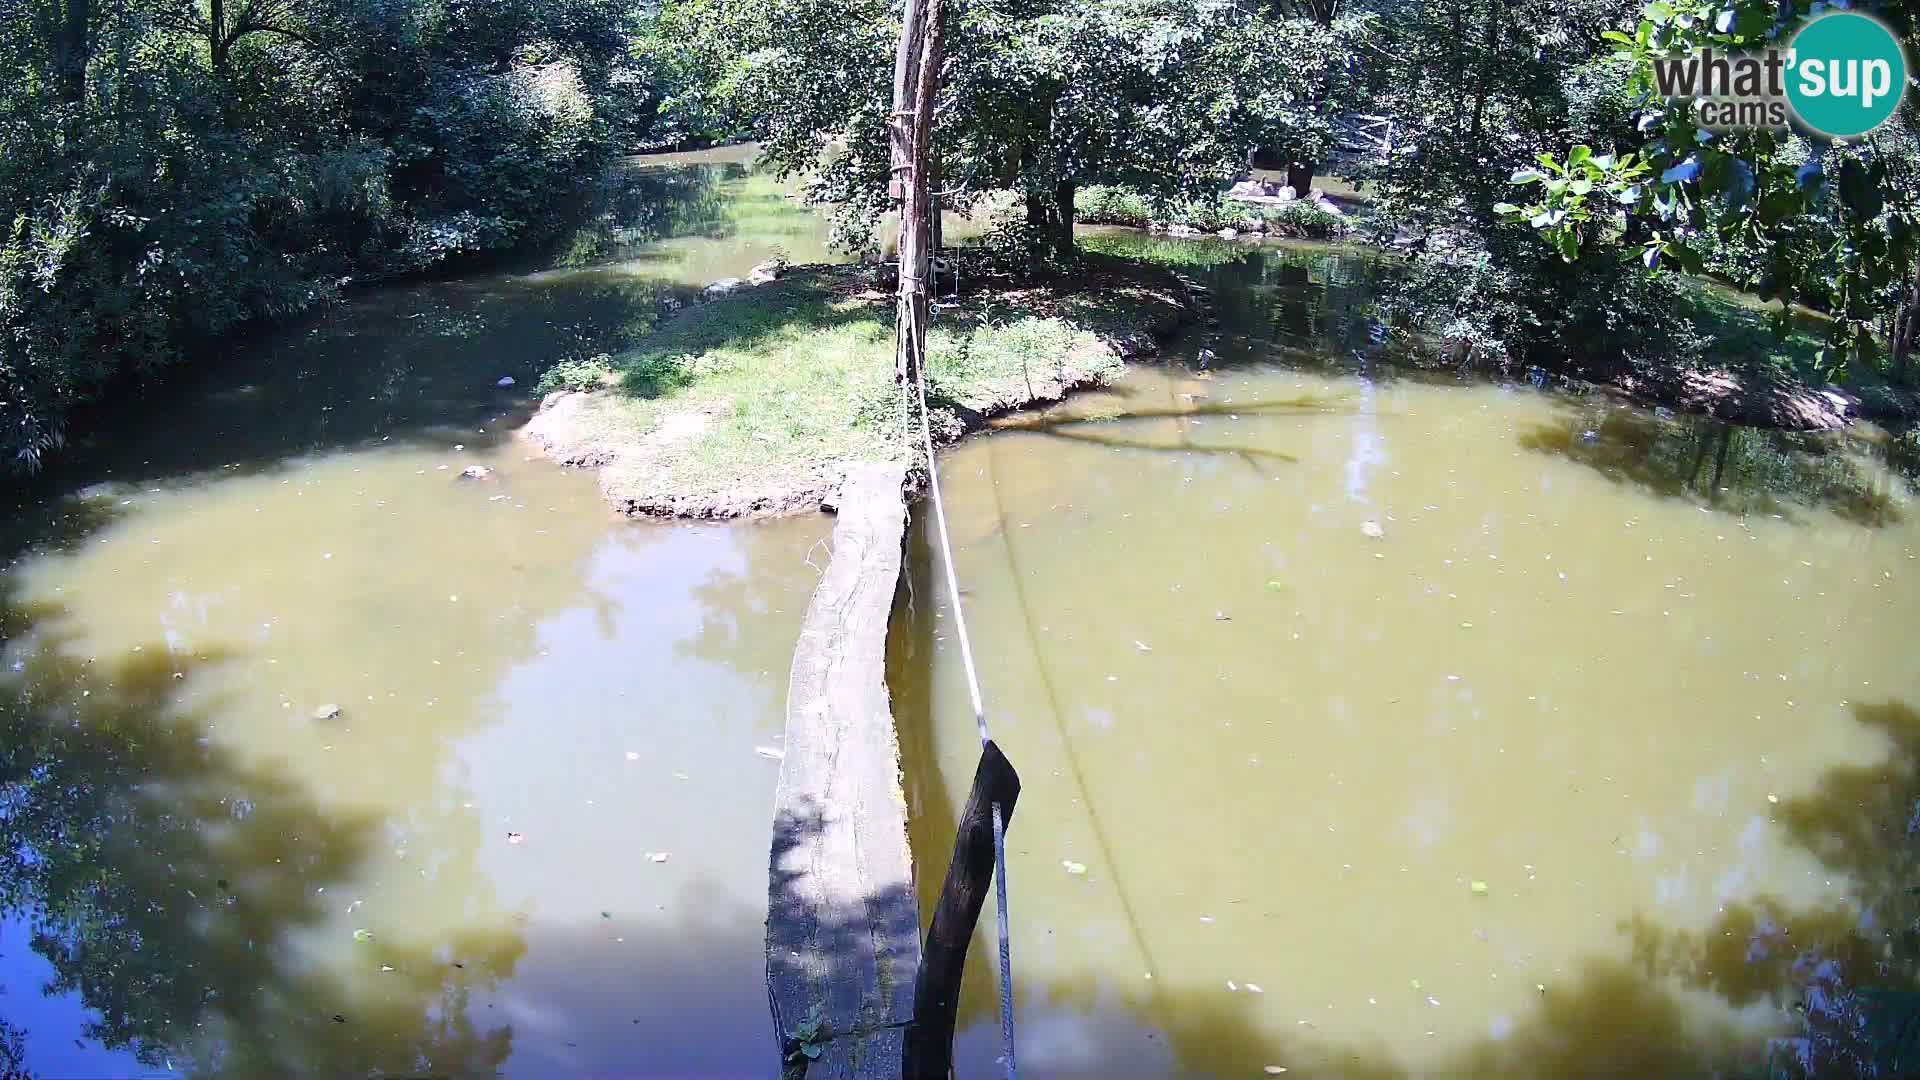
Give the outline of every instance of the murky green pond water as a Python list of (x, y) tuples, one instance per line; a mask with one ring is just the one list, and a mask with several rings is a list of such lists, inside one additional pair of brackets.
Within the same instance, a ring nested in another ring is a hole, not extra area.
[[(613, 348), (652, 325), (660, 299), (745, 270), (779, 247), (798, 260), (826, 257), (816, 220), (734, 164), (630, 175), (606, 214), (543, 260), (496, 272), (381, 289), (298, 325), (229, 346), (159, 393), (99, 422), (95, 435), (8, 504), (0, 661), (0, 1012), (37, 1077), (199, 1074), (232, 1076), (762, 1074), (773, 1050), (761, 970), (768, 831), (781, 730), (787, 662), (829, 522), (815, 517), (750, 528), (645, 526), (614, 519), (589, 474), (557, 470), (509, 434), (530, 411), (533, 376), (558, 354)], [(458, 478), (470, 464), (494, 470), (482, 481)]]
[[(1920, 794), (1920, 670), (1911, 651), (1920, 608), (1920, 504), (1867, 444), (1742, 432), (1514, 386), (1395, 374), (1375, 361), (1358, 302), (1377, 269), (1356, 257), (1305, 249), (1264, 257), (1218, 246), (1225, 263), (1195, 271), (1217, 288), (1226, 343), (1205, 372), (1189, 359), (1136, 370), (1121, 384), (957, 449), (942, 463), (961, 578), (994, 733), (1026, 781), (1008, 840), (1022, 1075), (1057, 1077), (1166, 1076), (1514, 1077), (1706, 1075), (1794, 1053), (1796, 1005), (1858, 985), (1913, 987), (1905, 929), (1914, 915), (1905, 831)], [(895, 681), (922, 862), (942, 860), (977, 756), (953, 627), (923, 521), (895, 627)], [(963, 1075), (992, 1075), (999, 1044), (990, 937), (981, 939), (964, 1010)]]
[[(1789, 443), (1515, 387), (1390, 374), (1357, 307), (1381, 269), (1334, 250), (1182, 246), (1215, 285), (1225, 338), (1203, 372), (1194, 345), (1112, 389), (954, 451), (943, 467), (995, 729), (1027, 781), (1010, 837), (1024, 1076), (1162, 1076), (1669, 1075), (1751, 1057), (1825, 962), (1856, 973), (1884, 960), (1910, 866), (1897, 841), (1920, 788), (1920, 672), (1910, 658), (1920, 547), (1911, 490), (1861, 442)], [(825, 259), (824, 228), (728, 153), (633, 172), (595, 221), (542, 256), (486, 272), (383, 288), (298, 324), (224, 346), (159, 392), (100, 419), (48, 476), (7, 494), (0, 594), (0, 1014), (36, 1076), (219, 1075), (770, 1076), (775, 1065), (761, 970), (768, 828), (789, 652), (830, 524), (820, 517), (744, 527), (656, 527), (613, 519), (588, 474), (553, 469), (510, 434), (530, 412), (533, 376), (558, 357), (616, 349), (651, 328), (664, 302), (782, 251), (797, 262)], [(891, 661), (925, 888), (937, 881), (976, 749), (927, 534), (916, 528)], [(970, 970), (961, 1075), (994, 1075), (991, 950)]]

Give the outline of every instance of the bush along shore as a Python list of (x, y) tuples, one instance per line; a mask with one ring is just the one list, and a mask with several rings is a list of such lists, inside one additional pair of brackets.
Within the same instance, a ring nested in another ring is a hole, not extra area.
[(1298, 197), (1291, 188), (1244, 180), (1227, 193), (1210, 199), (1158, 200), (1133, 188), (1105, 185), (1090, 186), (1075, 193), (1075, 221), (1080, 224), (1122, 225), (1181, 236), (1209, 234), (1229, 238), (1261, 235), (1295, 238), (1330, 239), (1349, 231), (1345, 211), (1317, 190)]
[[(727, 518), (810, 511), (829, 504), (847, 463), (909, 458), (918, 427), (893, 379), (894, 300), (890, 270), (867, 266), (762, 267), (753, 284), (731, 282), (675, 316), (631, 350), (562, 363), (542, 377), (543, 403), (522, 434), (561, 463), (599, 469), (602, 492), (619, 510), (636, 517)], [(951, 443), (995, 416), (1110, 381), (1134, 358), (1150, 355), (1200, 310), (1192, 285), (1169, 270), (1089, 256), (1073, 274), (1035, 282), (996, 274), (984, 263), (960, 273), (965, 291), (944, 295), (930, 335), (927, 380), (936, 443)]]

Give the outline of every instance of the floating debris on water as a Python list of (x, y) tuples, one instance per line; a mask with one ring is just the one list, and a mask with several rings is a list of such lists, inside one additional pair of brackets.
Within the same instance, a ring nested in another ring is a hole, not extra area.
[(1362, 534), (1373, 539), (1380, 539), (1384, 537), (1384, 530), (1378, 521), (1369, 519), (1363, 522), (1360, 527)]
[(764, 758), (775, 760), (780, 760), (784, 759), (785, 753), (783, 749), (764, 745), (755, 747), (755, 753)]
[(506, 835), (507, 843), (515, 845), (521, 844), (524, 840), (524, 834), (519, 832), (509, 831)]
[(1489, 891), (1489, 887), (1487, 882), (1479, 880), (1475, 880), (1470, 883), (1470, 889), (1471, 893), (1477, 896), (1482, 896), (1487, 895)]
[(1071, 860), (1062, 859), (1061, 865), (1069, 875), (1083, 875), (1087, 873), (1087, 865)]

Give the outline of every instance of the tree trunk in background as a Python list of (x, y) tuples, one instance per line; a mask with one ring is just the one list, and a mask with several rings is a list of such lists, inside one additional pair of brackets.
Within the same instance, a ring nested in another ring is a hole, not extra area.
[(1074, 203), (1077, 185), (1073, 179), (1061, 179), (1055, 185), (1055, 214), (1053, 238), (1057, 254), (1063, 259), (1070, 257), (1074, 249), (1073, 231), (1075, 214)]
[(1896, 310), (1890, 337), (1891, 353), (1891, 369), (1896, 376), (1904, 377), (1908, 373), (1911, 357), (1916, 348), (1920, 346), (1920, 269), (1916, 269), (1915, 280), (1906, 297)]
[[(929, 198), (929, 250), (932, 259), (937, 260), (941, 257), (944, 242), (943, 221), (942, 173), (937, 158), (930, 158), (927, 166)], [(939, 295), (937, 270), (932, 279), (932, 295), (936, 300)]]
[(1487, 20), (1483, 53), (1478, 66), (1477, 88), (1471, 123), (1470, 139), (1477, 140), (1481, 137), (1482, 123), (1491, 80), (1491, 71), (1497, 59), (1501, 34), (1500, 18), (1501, 10), (1501, 0), (1488, 0)]
[(1290, 162), (1287, 167), (1287, 184), (1294, 189), (1295, 194), (1301, 198), (1306, 198), (1312, 186), (1316, 170), (1316, 163)]
[(52, 46), (56, 83), (61, 100), (70, 104), (79, 104), (85, 98), (87, 65), (91, 57), (91, 0), (65, 0), (57, 8), (59, 20)]
[(1450, 40), (1453, 46), (1451, 79), (1450, 85), (1453, 91), (1453, 106), (1452, 129), (1456, 136), (1462, 132), (1462, 106), (1464, 102), (1464, 42), (1462, 0), (1452, 0)]
[(1025, 195), (1025, 224), (1039, 236), (1048, 236), (1049, 212), (1047, 200), (1040, 192), (1029, 190)]

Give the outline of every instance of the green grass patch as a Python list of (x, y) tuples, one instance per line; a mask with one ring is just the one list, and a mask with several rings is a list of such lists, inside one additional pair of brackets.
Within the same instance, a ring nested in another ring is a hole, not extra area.
[[(821, 494), (848, 460), (889, 460), (906, 453), (900, 396), (893, 381), (893, 300), (854, 268), (810, 267), (772, 283), (684, 311), (628, 351), (560, 363), (543, 375), (541, 389), (595, 391), (536, 420), (530, 431), (564, 459), (604, 463), (603, 484), (615, 501), (642, 511), (714, 515), (796, 508)], [(1074, 287), (980, 287), (940, 309), (929, 337), (928, 384), (941, 437), (955, 437), (983, 416), (1059, 396), (1076, 386), (1104, 381), (1122, 370), (1121, 344), (1182, 311), (1168, 279), (1113, 279), (1109, 269)]]
[(1784, 337), (1775, 326), (1778, 304), (1766, 304), (1753, 297), (1713, 282), (1688, 279), (1682, 291), (1686, 314), (1712, 339), (1704, 360), (1711, 365), (1753, 369), (1814, 384), (1826, 382), (1819, 357), (1827, 330), (1815, 314), (1791, 312)]

